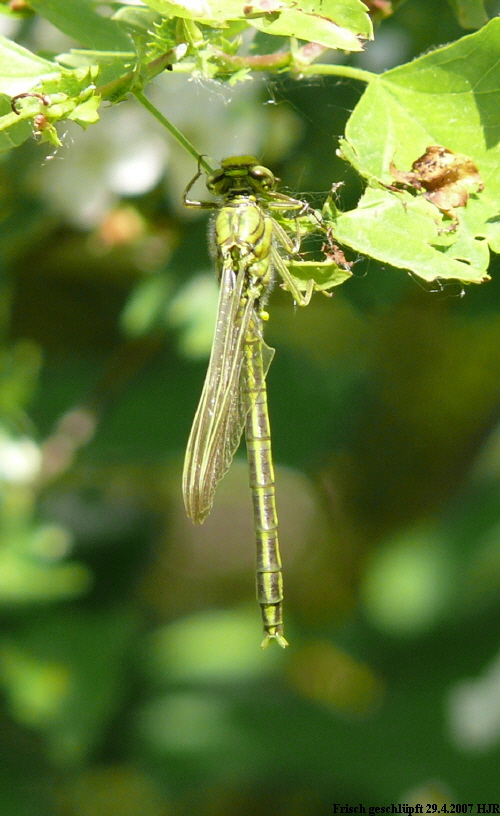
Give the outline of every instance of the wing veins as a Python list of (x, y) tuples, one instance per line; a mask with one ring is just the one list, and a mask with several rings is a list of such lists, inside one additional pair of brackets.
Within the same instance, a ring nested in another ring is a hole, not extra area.
[(188, 443), (184, 467), (183, 482), (184, 499), (188, 516), (195, 521), (203, 521), (211, 508), (217, 484), (227, 472), (240, 441), (248, 408), (239, 397), (240, 377), (244, 356), (243, 352), (248, 330), (252, 317), (257, 320), (254, 309), (256, 295), (248, 294), (240, 320), (237, 315), (241, 308), (246, 277), (247, 265), (241, 262), (238, 273), (235, 277), (232, 259), (227, 258), (222, 265), (221, 284), (215, 334), (210, 360), (201, 396)]

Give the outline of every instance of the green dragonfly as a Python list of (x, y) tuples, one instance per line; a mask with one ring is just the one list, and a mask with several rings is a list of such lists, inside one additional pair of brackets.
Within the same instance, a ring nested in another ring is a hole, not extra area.
[[(188, 198), (191, 189), (202, 173), (201, 166), (185, 190), (183, 201), (188, 208), (218, 209), (214, 226), (214, 240), (220, 291), (214, 339), (204, 386), (187, 445), (183, 474), (183, 494), (187, 515), (195, 522), (202, 522), (211, 510), (217, 485), (228, 470), (245, 429), (249, 463), (257, 553), (257, 598), (261, 608), (264, 632), (263, 649), (274, 639), (284, 649), (288, 644), (283, 634), (283, 586), (275, 495), (275, 485), (265, 379), (275, 351), (263, 341), (262, 323), (269, 318), (264, 308), (273, 280), (274, 270), (278, 271), (297, 304), (307, 305), (314, 287), (312, 280), (303, 294), (278, 251), (278, 244), (288, 254), (297, 253), (300, 245), (299, 219), (308, 209), (308, 204), (275, 191), (277, 180), (271, 171), (249, 155), (222, 160), (220, 167), (207, 175), (206, 186), (218, 201), (193, 201)], [(296, 240), (292, 241), (285, 229), (272, 215), (285, 219), (288, 212), (296, 220)]]

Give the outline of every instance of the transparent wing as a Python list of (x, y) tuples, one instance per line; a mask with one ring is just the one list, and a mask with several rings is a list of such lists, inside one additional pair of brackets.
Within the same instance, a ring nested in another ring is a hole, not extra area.
[(229, 259), (223, 265), (222, 270), (216, 327), (209, 364), (200, 400), (193, 423), (186, 451), (183, 475), (183, 495), (187, 514), (194, 522), (202, 522), (211, 509), (217, 484), (227, 472), (241, 439), (249, 406), (240, 393), (240, 380), (244, 363), (244, 348), (250, 324), (258, 325), (260, 321), (254, 310), (255, 296), (248, 296), (242, 307), (246, 268), (242, 263), (237, 273)]

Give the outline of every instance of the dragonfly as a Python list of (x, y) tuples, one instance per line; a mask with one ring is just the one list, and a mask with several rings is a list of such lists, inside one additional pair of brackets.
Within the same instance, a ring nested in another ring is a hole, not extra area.
[[(200, 166), (184, 192), (183, 203), (190, 208), (217, 210), (213, 226), (213, 239), (220, 290), (215, 330), (207, 373), (187, 445), (183, 471), (183, 496), (187, 515), (196, 523), (202, 523), (211, 510), (217, 485), (227, 472), (245, 431), (249, 468), (256, 542), (256, 576), (257, 598), (261, 608), (264, 632), (263, 649), (273, 640), (284, 648), (288, 645), (283, 633), (283, 584), (275, 493), (275, 480), (271, 444), (271, 433), (267, 402), (266, 377), (275, 352), (263, 340), (263, 324), (269, 317), (264, 309), (276, 270), (298, 305), (307, 305), (312, 292), (312, 285), (304, 294), (297, 286), (278, 247), (290, 255), (298, 252), (300, 245), (299, 219), (306, 211), (309, 204), (276, 191), (278, 179), (252, 156), (238, 156), (222, 160), (219, 168), (207, 174), (206, 185), (215, 201), (196, 201), (189, 198), (190, 191), (203, 172)], [(286, 224), (287, 213), (296, 221), (295, 241), (276, 219), (281, 216)]]

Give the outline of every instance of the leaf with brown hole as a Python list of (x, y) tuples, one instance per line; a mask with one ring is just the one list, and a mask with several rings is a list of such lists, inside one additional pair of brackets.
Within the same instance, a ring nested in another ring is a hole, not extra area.
[(470, 193), (482, 191), (484, 186), (477, 167), (471, 158), (465, 154), (455, 153), (442, 145), (432, 145), (427, 148), (425, 153), (413, 162), (411, 171), (407, 172), (401, 171), (391, 161), (390, 168), (391, 174), (397, 183), (418, 190), (424, 190), (423, 195), (444, 213), (452, 215), (455, 208), (466, 206)]

